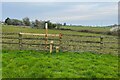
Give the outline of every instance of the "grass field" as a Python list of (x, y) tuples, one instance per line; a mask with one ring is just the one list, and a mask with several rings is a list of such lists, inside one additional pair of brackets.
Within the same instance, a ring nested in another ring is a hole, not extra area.
[[(10, 32), (14, 33), (12, 32), (16, 33), (23, 32), (38, 33), (42, 33), (40, 34), (45, 33), (45, 29), (40, 29), (30, 28), (26, 28), (18, 26), (7, 25), (3, 25), (2, 28), (2, 32), (8, 32), (9, 29), (9, 33)], [(90, 36), (88, 35), (93, 36), (109, 36), (107, 35), (100, 34), (88, 33), (78, 32), (70, 31), (56, 30), (49, 29), (48, 33), (53, 34), (57, 34), (55, 33), (60, 34), (58, 33), (66, 34), (70, 34), (82, 35), (87, 36), (85, 35)], [(87, 27), (88, 28), (85, 27), (81, 27), (83, 28), (79, 27), (79, 29), (87, 29), (91, 30), (95, 28), (89, 28)], [(98, 30), (105, 30), (104, 28), (96, 28), (95, 27), (96, 32)], [(71, 27), (72, 29), (76, 29), (76, 27)], [(107, 28), (106, 30), (110, 30)], [(66, 27), (65, 26), (65, 28), (66, 28)], [(72, 32), (73, 33), (71, 33), (71, 32)]]
[(74, 53), (70, 52), (58, 53), (57, 54), (53, 53), (52, 55), (49, 53), (45, 52), (27, 51), (11, 51), (3, 50), (2, 53), (2, 77), (5, 78), (118, 78), (118, 58), (117, 56), (113, 56), (109, 54), (96, 54), (87, 52), (81, 53)]
[(60, 27), (66, 29), (79, 30), (88, 30), (98, 32), (105, 32), (110, 31), (111, 27), (84, 27), (86, 26), (82, 27), (76, 26), (77, 27), (73, 26), (62, 26)]
[[(119, 73), (118, 72), (118, 56), (116, 55), (111, 55), (113, 54), (117, 54), (117, 49), (113, 50), (114, 49), (104, 48), (101, 50), (106, 50), (101, 54), (89, 52), (87, 50), (89, 46), (99, 46), (101, 45), (97, 43), (92, 44), (88, 43), (83, 43), (77, 42), (74, 40), (80, 41), (80, 40), (89, 41), (98, 41), (101, 39), (98, 37), (102, 36), (107, 37), (111, 37), (111, 39), (107, 38), (104, 38), (103, 42), (116, 42), (116, 44), (109, 44), (107, 43), (103, 45), (106, 47), (112, 47), (117, 48), (118, 46), (117, 41), (118, 41), (115, 36), (103, 35), (104, 34), (87, 33), (71, 31), (57, 30), (55, 30), (49, 29), (48, 33), (53, 34), (57, 34), (61, 33), (64, 34), (62, 40), (62, 46), (64, 46), (63, 50), (64, 49), (66, 50), (68, 49), (75, 50), (74, 48), (81, 51), (82, 50), (84, 50), (84, 52), (62, 52), (55, 54), (54, 52), (52, 55), (48, 52), (29, 51), (25, 50), (19, 51), (19, 45), (13, 44), (2, 44), (2, 50), (3, 48), (2, 55), (2, 77), (5, 78), (118, 78)], [(43, 29), (25, 28), (17, 26), (3, 25), (2, 28), (2, 32), (5, 33), (17, 33), (21, 32), (34, 33), (45, 33), (45, 30)], [(45, 42), (41, 40), (23, 40), (23, 42), (28, 43), (38, 43), (40, 44)], [(38, 44), (38, 46), (23, 46), (23, 48), (27, 49), (32, 47), (35, 51), (37, 49), (41, 49), (41, 48)], [(4, 39), (3, 37), (2, 41), (9, 42), (19, 42), (19, 40), (17, 39)], [(98, 38), (85, 37), (71, 36), (67, 36), (68, 34), (73, 35), (92, 36), (97, 36)], [(15, 37), (19, 38), (18, 34), (14, 35), (1, 35), (4, 37)], [(36, 36), (21, 36), (24, 38), (40, 38), (42, 37)], [(98, 31), (103, 29), (104, 30), (103, 28), (95, 28), (94, 30)], [(89, 49), (93, 48), (93, 51), (97, 50), (96, 47), (90, 47)], [(80, 45), (83, 45), (88, 46), (82, 49), (82, 46)], [(74, 45), (76, 46), (67, 46), (70, 44)], [(106, 54), (107, 52), (111, 52), (111, 54)], [(100, 48), (99, 50), (98, 48), (98, 52), (101, 52)], [(67, 41), (69, 40), (73, 40), (74, 41)], [(11, 49), (12, 50), (7, 50), (7, 49)], [(74, 29), (78, 29), (76, 28), (74, 27)], [(108, 28), (105, 29), (108, 30)]]
[[(103, 39), (104, 43), (104, 47), (108, 47), (107, 48), (103, 48), (103, 50), (101, 50), (104, 53), (117, 54), (118, 42), (118, 40), (116, 36), (105, 35), (101, 34), (90, 33), (80, 32), (72, 31), (56, 30), (49, 29), (48, 32), (50, 34), (57, 34), (61, 33), (64, 34), (62, 38), (62, 45), (64, 46), (63, 49), (68, 50), (68, 49), (70, 50), (79, 51), (77, 50), (81, 51), (80, 50), (84, 51), (88, 51), (90, 50), (99, 52), (100, 48), (99, 49), (100, 44), (98, 43), (83, 43), (78, 41), (98, 41), (96, 42), (100, 41), (100, 36), (107, 37), (112, 37), (110, 38), (105, 38)], [(22, 32), (31, 33), (39, 33), (43, 34), (45, 33), (45, 29), (40, 29), (30, 28), (26, 28), (18, 26), (3, 25), (2, 28), (2, 32), (7, 33), (5, 32), (16, 33)], [(100, 27), (98, 28), (83, 27), (79, 27), (79, 29), (86, 29), (99, 31), (98, 30), (108, 31), (109, 29), (110, 28), (105, 28), (105, 29)], [(23, 40), (23, 43), (33, 43), (38, 44), (38, 43), (40, 44), (46, 42), (43, 40)], [(10, 44), (9, 46), (5, 44), (3, 44), (3, 48), (18, 49), (19, 49), (19, 45), (14, 44)], [(3, 37), (2, 41), (9, 42), (17, 42), (18, 44), (19, 40), (17, 39), (4, 39)], [(24, 45), (23, 47), (27, 49), (30, 48), (34, 49), (39, 47), (41, 47), (37, 45), (33, 46), (30, 46)], [(24, 38), (28, 37), (26, 38), (44, 38), (44, 36), (40, 37), (41, 36), (23, 36)], [(17, 38), (20, 36), (16, 35), (2, 35), (4, 38), (4, 36), (7, 37), (17, 37)], [(84, 36), (84, 37), (72, 36), (66, 36), (68, 35), (80, 35)], [(97, 38), (91, 37), (86, 37), (87, 36), (97, 36)], [(74, 47), (72, 46), (67, 47), (69, 46), (67, 45), (75, 45)], [(71, 27), (72, 29), (76, 29), (76, 27)], [(54, 41), (55, 44), (59, 42), (58, 41)], [(50, 43), (50, 40), (47, 42)], [(111, 42), (115, 42), (116, 43), (111, 43)], [(48, 38), (52, 38), (54, 37), (50, 37)], [(87, 47), (84, 47), (82, 46), (86, 46)], [(95, 45), (97, 47), (94, 47)], [(85, 48), (88, 47), (90, 48)], [(93, 47), (91, 47), (92, 45)], [(58, 40), (58, 37), (57, 38)]]

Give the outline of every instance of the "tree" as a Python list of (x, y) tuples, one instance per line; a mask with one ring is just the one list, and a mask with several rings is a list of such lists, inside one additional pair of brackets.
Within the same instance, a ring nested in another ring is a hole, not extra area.
[(40, 28), (40, 20), (39, 22), (36, 18), (35, 22), (35, 26), (36, 28)]
[(5, 24), (10, 25), (12, 24), (11, 19), (8, 17), (9, 18), (5, 19)]
[(40, 20), (40, 28), (44, 28), (45, 26), (45, 21)]
[(22, 21), (17, 19), (11, 19), (12, 25), (23, 25)]
[(35, 23), (36, 22), (32, 21), (30, 26), (33, 28), (35, 27)]
[(48, 25), (48, 28), (51, 29), (55, 28), (56, 26), (56, 24), (54, 24), (49, 21), (47, 21)]
[(23, 22), (25, 26), (30, 26), (30, 22), (28, 17), (24, 17), (26, 18), (23, 18)]

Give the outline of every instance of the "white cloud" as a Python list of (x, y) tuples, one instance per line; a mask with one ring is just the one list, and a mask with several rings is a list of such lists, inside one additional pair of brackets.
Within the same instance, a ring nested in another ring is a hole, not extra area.
[(68, 8), (65, 12), (73, 13), (74, 11), (74, 13), (81, 12), (86, 12), (91, 10), (89, 9), (93, 9), (92, 8), (97, 6), (97, 4), (85, 3), (81, 3), (78, 5), (79, 4), (71, 6), (69, 10)]
[(90, 3), (85, 4), (81, 3), (80, 5), (72, 5), (71, 7), (67, 8), (65, 8), (56, 12), (50, 12), (46, 13), (46, 17), (43, 19), (49, 19), (53, 21), (57, 21), (60, 22), (58, 21), (62, 22), (67, 21), (67, 22), (72, 21), (77, 21), (77, 20), (81, 21), (85, 21), (98, 20), (106, 20), (108, 17), (108, 19), (111, 18), (112, 20), (112, 17), (117, 19), (117, 15), (118, 11), (117, 3), (115, 3), (111, 4), (107, 3), (103, 6), (99, 3), (94, 4), (93, 2), (92, 4)]

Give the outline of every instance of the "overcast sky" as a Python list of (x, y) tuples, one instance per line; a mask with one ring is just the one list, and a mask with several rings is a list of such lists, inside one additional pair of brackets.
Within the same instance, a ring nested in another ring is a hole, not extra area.
[(8, 17), (12, 18), (21, 19), (25, 17), (29, 17), (32, 21), (36, 19), (41, 20), (50, 20), (52, 22), (62, 23), (66, 22), (68, 24), (88, 25), (106, 25), (117, 24), (118, 22), (118, 3), (116, 2), (3, 2), (2, 5), (2, 20), (4, 20)]

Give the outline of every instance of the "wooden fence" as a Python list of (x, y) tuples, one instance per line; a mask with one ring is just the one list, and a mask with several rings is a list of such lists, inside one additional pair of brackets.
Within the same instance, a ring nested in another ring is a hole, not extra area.
[[(57, 41), (57, 44), (55, 42), (54, 47), (58, 47), (59, 46), (60, 49), (60, 46), (61, 46), (61, 39), (62, 39), (62, 34), (61, 33), (60, 34), (47, 34), (47, 35), (46, 34), (35, 34), (35, 33), (2, 33), (2, 42), (1, 43), (2, 43), (2, 45), (4, 45), (4, 44), (9, 44), (9, 45), (7, 45), (8, 48), (5, 48), (5, 49), (11, 49), (11, 47), (14, 47), (13, 49), (19, 49), (19, 50), (28, 50), (27, 49), (23, 47), (23, 45), (38, 45), (38, 46), (45, 46), (41, 50), (49, 50), (49, 46), (50, 46), (50, 41)], [(32, 40), (38, 41), (39, 40), (39, 41), (45, 41), (40, 44), (39, 43), (31, 43), (30, 41), (29, 43), (24, 42), (24, 40), (27, 40), (28, 41), (28, 40), (31, 40), (32, 41)], [(16, 45), (17, 44), (18, 46), (17, 46), (18, 48), (16, 48), (16, 46), (15, 47), (13, 46), (10, 47), (10, 44), (13, 44)], [(24, 36), (32, 36), (32, 37), (24, 37)], [(37, 38), (34, 37), (33, 36), (37, 36)], [(52, 37), (52, 38), (49, 38), (49, 37)], [(4, 46), (3, 46), (3, 49), (4, 49)], [(57, 37), (56, 39), (55, 37)], [(16, 40), (18, 40), (16, 41)], [(49, 42), (48, 41), (49, 40)], [(40, 36), (41, 36), (41, 37)], [(47, 37), (46, 37), (47, 36)], [(40, 38), (39, 37), (40, 37)], [(8, 41), (7, 41), (8, 40)], [(38, 47), (39, 48), (39, 47)], [(33, 50), (34, 50), (34, 49)], [(39, 50), (40, 50), (40, 49)]]
[[(90, 36), (86, 35), (88, 36), (80, 35), (66, 34), (62, 34), (65, 36), (63, 37), (68, 36), (67, 40), (66, 40), (68, 44), (67, 43), (67, 47), (69, 46), (69, 50), (68, 47), (67, 49), (63, 48), (64, 49), (68, 51), (75, 52), (81, 52), (88, 51), (100, 53), (104, 53), (105, 55), (105, 53), (112, 54), (118, 54), (119, 46), (118, 45), (118, 41), (119, 37), (111, 36)], [(73, 44), (69, 44), (71, 41)], [(66, 42), (64, 41), (64, 39), (62, 43)], [(71, 46), (73, 48), (70, 49)], [(71, 39), (68, 38), (72, 37), (71, 38)], [(74, 44), (75, 42), (77, 44)], [(61, 46), (64, 47), (64, 45)], [(83, 47), (85, 48), (80, 48), (82, 47)], [(79, 48), (77, 48), (78, 46)]]
[[(49, 35), (44, 34), (40, 34), (26, 33), (2, 33), (2, 42), (1, 42), (3, 46), (3, 49), (10, 49), (14, 48), (12, 49), (28, 50), (50, 50), (47, 48), (48, 49), (44, 48), (50, 45), (50, 41), (54, 41), (55, 43), (54, 42), (53, 46), (55, 50), (55, 46), (60, 46), (60, 50), (63, 51), (77, 52), (90, 51), (100, 53), (104, 53), (117, 54), (118, 52), (118, 37), (98, 36), (87, 36), (81, 35), (65, 34), (47, 34)], [(32, 47), (26, 47), (26, 49), (24, 45), (27, 45)], [(35, 46), (32, 45), (37, 45), (37, 47)], [(14, 46), (17, 45), (19, 46)], [(26, 43), (25, 41), (26, 39)], [(39, 43), (40, 42), (42, 43)]]
[[(29, 33), (19, 33), (19, 46), (21, 51), (22, 49), (22, 38), (23, 40), (22, 35), (28, 35), (37, 36), (41, 36), (46, 37), (41, 39), (45, 40), (45, 44), (41, 44), (46, 46), (44, 47), (47, 49), (49, 47), (50, 43), (48, 45), (48, 38), (49, 36), (54, 37), (59, 37), (59, 43), (58, 41), (59, 46), (58, 44), (59, 47), (61, 43), (62, 34), (61, 33), (59, 34), (41, 34)], [(52, 42), (54, 39), (51, 39)], [(35, 44), (30, 44), (33, 45)], [(33, 39), (35, 39), (34, 37)], [(36, 45), (38, 45), (37, 43)], [(25, 38), (24, 37), (24, 39), (25, 39)], [(40, 45), (40, 44), (39, 43), (39, 45)]]

